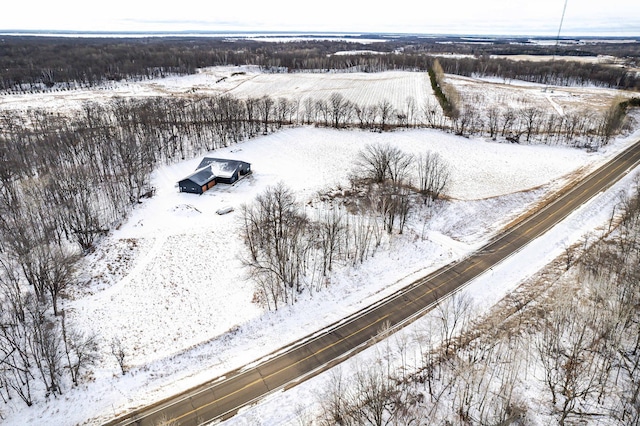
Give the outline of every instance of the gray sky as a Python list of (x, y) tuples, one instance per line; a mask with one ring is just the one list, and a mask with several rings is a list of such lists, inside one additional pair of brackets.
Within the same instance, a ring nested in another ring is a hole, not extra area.
[[(0, 30), (141, 31), (304, 31), (484, 34), (557, 35), (565, 0), (448, 0), (432, 1), (396, 0), (381, 2), (374, 0), (322, 0), (315, 2), (292, 0), (209, 0), (182, 0), (169, 2), (160, 0), (112, 0), (99, 2), (83, 0), (33, 0), (26, 2), (12, 0), (3, 5), (0, 17)], [(585, 35), (640, 36), (640, 0), (569, 0), (562, 31), (562, 35)]]

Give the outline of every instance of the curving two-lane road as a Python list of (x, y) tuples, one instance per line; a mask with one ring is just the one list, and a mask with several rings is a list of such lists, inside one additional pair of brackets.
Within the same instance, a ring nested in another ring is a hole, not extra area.
[(196, 425), (216, 419), (225, 419), (232, 416), (241, 408), (276, 390), (288, 388), (321, 372), (357, 353), (373, 342), (381, 329), (388, 326), (399, 329), (430, 310), (439, 299), (453, 293), (481, 274), (517, 251), (534, 239), (540, 236), (587, 201), (612, 185), (640, 163), (640, 141), (620, 154), (579, 183), (560, 192), (554, 200), (511, 227), (469, 257), (446, 266), (376, 303), (275, 353), (265, 361), (253, 367), (229, 372), (225, 376), (166, 400), (111, 421), (106, 425), (154, 425), (168, 423), (184, 425)]

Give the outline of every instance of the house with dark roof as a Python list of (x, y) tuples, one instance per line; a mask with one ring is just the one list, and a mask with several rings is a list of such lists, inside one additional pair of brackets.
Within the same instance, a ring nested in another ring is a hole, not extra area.
[(201, 194), (214, 186), (218, 183), (232, 184), (245, 175), (251, 173), (251, 167), (250, 163), (237, 160), (233, 160), (205, 157), (201, 162), (194, 173), (181, 180), (178, 184), (180, 192), (184, 192)]

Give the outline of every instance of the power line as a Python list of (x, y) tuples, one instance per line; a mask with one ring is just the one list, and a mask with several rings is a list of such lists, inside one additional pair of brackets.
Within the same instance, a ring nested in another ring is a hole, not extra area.
[(556, 39), (556, 47), (554, 56), (557, 54), (559, 45), (559, 41), (562, 27), (568, 2), (568, 0), (565, 0), (562, 14)]

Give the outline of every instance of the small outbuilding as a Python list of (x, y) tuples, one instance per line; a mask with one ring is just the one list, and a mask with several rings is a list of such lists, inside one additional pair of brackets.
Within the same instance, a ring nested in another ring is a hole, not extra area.
[(201, 194), (212, 187), (216, 185), (216, 176), (212, 172), (210, 168), (206, 167), (206, 168), (196, 170), (193, 174), (181, 180), (178, 184), (181, 192)]
[(245, 175), (251, 173), (251, 164), (237, 160), (233, 160), (205, 157), (201, 162), (195, 172), (178, 182), (180, 192), (184, 192), (201, 194), (214, 186), (218, 183), (232, 184)]

